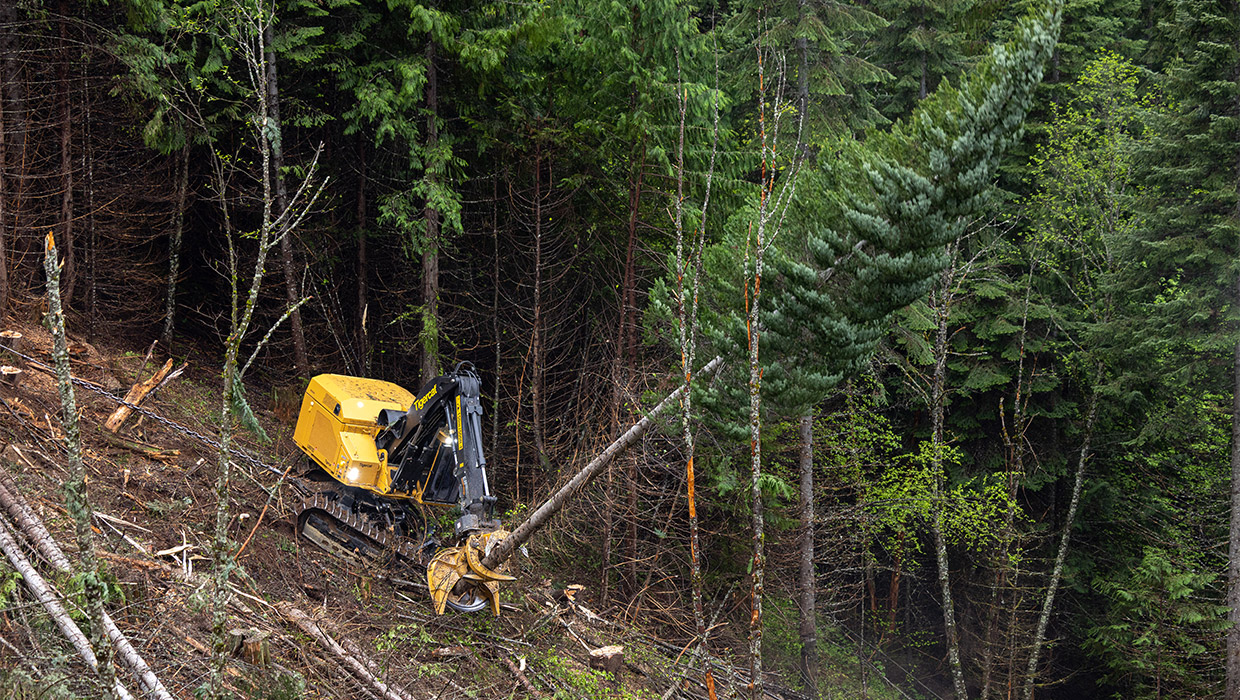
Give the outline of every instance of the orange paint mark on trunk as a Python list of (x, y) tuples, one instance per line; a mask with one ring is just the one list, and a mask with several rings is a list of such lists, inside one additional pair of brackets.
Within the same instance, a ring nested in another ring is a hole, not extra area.
[(695, 485), (694, 464), (693, 457), (690, 457), (687, 463), (687, 495), (689, 510), (689, 514), (691, 518), (696, 518), (695, 493)]

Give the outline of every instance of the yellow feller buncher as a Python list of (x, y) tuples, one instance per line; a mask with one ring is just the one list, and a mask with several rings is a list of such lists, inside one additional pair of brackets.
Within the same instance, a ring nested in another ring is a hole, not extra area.
[[(451, 372), (427, 382), (416, 396), (396, 384), (380, 380), (329, 374), (314, 377), (305, 392), (293, 439), (313, 463), (308, 477), (319, 486), (306, 497), (297, 515), (298, 533), (328, 551), (373, 562), (402, 558), (425, 567), (428, 586), (437, 614), (448, 608), (470, 613), (488, 607), (499, 615), (498, 584), (515, 579), (480, 563), (507, 534), (494, 514), (495, 498), (490, 492), (482, 447), (480, 381), (471, 364), (461, 363)], [(437, 534), (432, 526), (438, 518), (431, 514), (455, 507), (460, 508), (451, 533)]]

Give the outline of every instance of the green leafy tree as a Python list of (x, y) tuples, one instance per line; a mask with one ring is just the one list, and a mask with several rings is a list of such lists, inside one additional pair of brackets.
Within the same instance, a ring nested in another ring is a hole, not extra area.
[(1105, 681), (1123, 689), (1114, 696), (1137, 699), (1210, 695), (1210, 686), (1202, 684), (1202, 668), (1210, 663), (1212, 645), (1209, 638), (1222, 632), (1229, 625), (1224, 619), (1226, 607), (1213, 602), (1206, 591), (1214, 586), (1217, 574), (1209, 572), (1189, 558), (1150, 546), (1133, 566), (1115, 578), (1099, 578), (1093, 582), (1106, 599), (1108, 623), (1091, 628), (1085, 646), (1102, 657), (1108, 669)]

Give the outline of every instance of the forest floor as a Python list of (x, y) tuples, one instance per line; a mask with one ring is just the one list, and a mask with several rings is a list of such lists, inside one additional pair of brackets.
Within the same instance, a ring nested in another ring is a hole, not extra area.
[[(620, 624), (594, 614), (589, 581), (572, 581), (572, 572), (539, 570), (536, 557), (517, 563), (518, 582), (502, 587), (503, 612), (435, 616), (424, 588), (394, 581), (419, 578), (416, 572), (384, 572), (336, 558), (297, 538), (291, 516), (297, 496), (275, 473), (235, 458), (230, 529), (233, 540), (245, 543), (230, 612), (230, 626), (267, 632), (271, 662), (260, 666), (232, 657), (226, 670), (229, 688), (246, 698), (356, 698), (376, 696), (375, 691), (288, 619), (288, 605), (302, 611), (386, 683), (411, 698), (517, 697), (632, 698), (707, 697), (699, 668), (684, 640), (668, 641), (637, 623)], [(77, 395), (98, 547), (120, 591), (108, 607), (119, 625), (174, 697), (190, 699), (207, 678), (211, 624), (205, 602), (210, 564), (208, 550), (215, 519), (216, 451), (187, 433), (144, 416), (131, 416), (118, 432), (128, 446), (108, 434), (103, 424), (118, 404), (79, 385)], [(15, 386), (0, 386), (0, 464), (70, 558), (74, 559), (72, 527), (63, 505), (62, 482), (67, 474), (56, 386), (52, 375), (29, 366)], [(0, 561), (0, 695), (15, 697), (91, 697), (89, 673), (4, 559)], [(142, 405), (183, 428), (214, 438), (219, 411), (219, 371), (206, 356), (192, 359), (186, 372)], [(118, 396), (155, 371), (164, 358), (144, 359), (144, 349), (99, 347), (71, 338), (73, 374)], [(290, 440), (300, 396), (280, 398), (279, 390), (264, 397), (251, 386), (251, 404), (272, 440), (262, 445), (250, 434), (240, 436), (241, 448), (273, 468), (299, 470), (304, 458)], [(23, 334), (22, 352), (51, 365), (51, 337), (41, 326), (10, 326)], [(741, 697), (748, 679), (742, 670), (715, 658), (718, 697)], [(589, 668), (589, 651), (608, 645), (624, 646), (624, 663), (615, 674)], [(771, 684), (772, 697), (797, 698), (797, 693)], [(139, 684), (122, 670), (121, 679), (138, 696)], [(583, 590), (565, 590), (573, 583), (587, 584)], [(74, 584), (60, 576), (62, 591)]]

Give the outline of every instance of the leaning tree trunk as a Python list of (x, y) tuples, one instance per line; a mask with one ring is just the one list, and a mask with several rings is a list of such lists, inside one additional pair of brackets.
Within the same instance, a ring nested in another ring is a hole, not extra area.
[(112, 698), (115, 675), (112, 663), (112, 647), (107, 637), (104, 606), (106, 592), (98, 564), (91, 521), (92, 514), (87, 495), (78, 414), (71, 378), (63, 312), (60, 295), (60, 267), (53, 236), (50, 232), (47, 237), (44, 266), (47, 277), (48, 308), (53, 338), (53, 353), (57, 384), (62, 405), (62, 421), (68, 457), (67, 463), (68, 475), (64, 483), (65, 505), (74, 522), (84, 594), (91, 623), (91, 643), (99, 662), (97, 668), (104, 697)]
[[(105, 672), (101, 661), (92, 649), (92, 645), (61, 603), (59, 597), (47, 582), (38, 573), (22, 552), (20, 547), (6, 525), (0, 520), (0, 548), (36, 598), (52, 618), (56, 625), (69, 640), (81, 659), (102, 678)], [(123, 700), (133, 700), (132, 696), (111, 672), (109, 685), (102, 688), (104, 697), (114, 697)]]
[[(1069, 546), (1071, 532), (1079, 505), (1083, 484), (1086, 463), (1090, 454), (1091, 443), (1096, 423), (1098, 404), (1098, 392), (1096, 388), (1090, 398), (1082, 445), (1079, 455), (1069, 507), (1061, 536), (1051, 577), (1042, 609), (1040, 613), (1026, 673), (1026, 677), (1022, 694), (1022, 700), (1032, 700), (1038, 665), (1058, 587), (1060, 583)], [(1095, 386), (1102, 380), (1100, 375)]]
[[(611, 463), (616, 457), (640, 438), (653, 425), (656, 418), (678, 402), (685, 392), (683, 385), (658, 404), (604, 450), (539, 507), (486, 555), (482, 562), (485, 567), (494, 569), (549, 522), (552, 517), (577, 493)], [(722, 358), (715, 357), (697, 373), (699, 378), (709, 377), (722, 365)]]
[[(67, 576), (72, 575), (72, 565), (44, 525), (21, 496), (15, 484), (4, 471), (0, 468), (0, 504), (20, 530), (57, 572)], [(106, 611), (103, 620), (107, 634), (117, 649), (117, 658), (132, 671), (148, 694), (157, 700), (172, 700), (171, 696), (141, 656), (115, 624)]]

